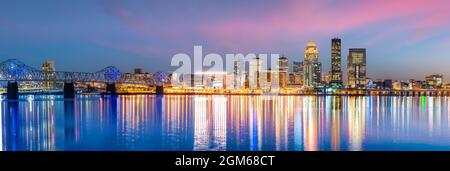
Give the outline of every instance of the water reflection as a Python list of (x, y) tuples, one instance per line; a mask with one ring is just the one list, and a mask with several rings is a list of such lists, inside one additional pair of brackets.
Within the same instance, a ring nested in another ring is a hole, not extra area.
[(378, 97), (312, 96), (209, 96), (171, 95), (163, 96), (141, 95), (115, 97), (105, 96), (79, 96), (74, 100), (65, 100), (58, 96), (24, 96), (17, 102), (0, 101), (0, 150), (43, 150), (47, 151), (60, 150), (203, 150), (300, 150), (310, 151), (325, 150), (444, 150), (450, 150), (450, 103), (448, 97)]
[(78, 141), (79, 135), (79, 131), (78, 133), (76, 127), (75, 112), (75, 108), (74, 101), (65, 101), (64, 104), (64, 134), (65, 146), (69, 146), (74, 143)]

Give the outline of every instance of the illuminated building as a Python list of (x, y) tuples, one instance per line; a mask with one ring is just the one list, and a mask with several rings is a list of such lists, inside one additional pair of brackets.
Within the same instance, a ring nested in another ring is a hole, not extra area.
[(309, 41), (305, 49), (303, 67), (303, 85), (306, 87), (315, 87), (319, 85), (320, 85), (321, 79), (321, 64), (318, 60), (318, 49), (315, 41)]
[(213, 73), (210, 80), (211, 80), (209, 85), (211, 86), (209, 87), (215, 88), (219, 88), (226, 89), (227, 87), (227, 83), (226, 85), (227, 79), (227, 73), (225, 72), (221, 73)]
[(292, 72), (290, 73), (289, 74), (289, 83), (291, 84), (295, 84), (296, 80), (295, 81), (296, 78), (293, 72)]
[(240, 61), (234, 61), (233, 70), (233, 87), (231, 88), (238, 89), (244, 87), (245, 75), (245, 74), (242, 62)]
[(195, 80), (199, 80), (194, 82), (194, 87), (201, 88), (226, 88), (227, 73), (225, 72), (198, 72), (194, 74), (194, 78), (198, 78)]
[(374, 81), (375, 87), (377, 89), (385, 90), (389, 90), (393, 88), (393, 84), (392, 80), (388, 80), (390, 79), (386, 80), (378, 80)]
[(330, 83), (335, 85), (340, 86), (342, 85), (342, 76), (341, 57), (341, 39), (337, 38), (333, 38), (332, 40), (331, 47), (331, 79)]
[(193, 80), (193, 74), (184, 74), (180, 76), (180, 82), (182, 87), (192, 87), (194, 84), (195, 80)]
[(295, 61), (293, 63), (293, 73), (301, 74), (302, 70), (302, 66), (303, 68), (302, 64), (304, 63)]
[(269, 89), (271, 88), (271, 84), (273, 80), (274, 80), (276, 76), (277, 78), (277, 73), (271, 70), (271, 68), (268, 69), (260, 72), (261, 76), (266, 76), (267, 80), (267, 82), (260, 82), (260, 88), (263, 89)]
[(309, 41), (307, 44), (305, 51), (304, 58), (305, 61), (318, 61), (318, 49), (315, 41)]
[[(450, 84), (444, 84), (443, 87), (443, 89), (450, 89)], [(450, 120), (450, 119), (449, 118), (449, 120)]]
[(302, 78), (303, 68), (303, 62), (299, 62), (295, 61), (293, 63), (293, 77), (294, 77), (292, 81), (291, 82), (291, 83), (296, 84), (302, 84), (303, 82), (302, 80), (303, 76)]
[(401, 81), (397, 81), (393, 82), (393, 86), (392, 84), (394, 90), (408, 90), (409, 88), (409, 83)]
[(263, 77), (263, 75), (266, 79), (266, 81), (262, 82), (261, 79), (259, 84), (261, 86), (258, 88), (263, 89), (271, 89), (272, 87), (272, 82), (276, 80), (279, 75), (279, 72), (277, 71), (275, 71), (270, 68), (269, 69), (260, 71), (260, 77)]
[(249, 78), (249, 84), (250, 88), (255, 89), (260, 89), (261, 87), (261, 74), (263, 61), (258, 57), (256, 57), (250, 61)]
[(408, 88), (409, 87), (408, 89), (412, 90), (416, 89), (416, 84), (415, 86), (416, 81), (414, 79), (410, 79), (408, 83), (409, 84)]
[(303, 73), (304, 81), (304, 86), (311, 87), (316, 87), (320, 85), (322, 77), (321, 76), (321, 70), (322, 66), (320, 62), (308, 62), (304, 63), (304, 75)]
[(443, 82), (443, 75), (441, 74), (435, 74), (427, 76), (426, 77), (427, 88), (431, 89), (438, 88), (442, 88)]
[(146, 72), (142, 71), (144, 70), (140, 68), (135, 68), (134, 71), (134, 73), (125, 73), (124, 76), (124, 81), (130, 81), (130, 82), (135, 78), (139, 78), (143, 80), (148, 80), (146, 81), (153, 79), (153, 74)]
[(42, 65), (42, 69), (44, 76), (45, 82), (43, 82), (45, 88), (51, 89), (54, 88), (54, 81), (56, 80), (55, 69), (54, 61), (47, 61)]
[(417, 90), (424, 89), (428, 86), (427, 85), (426, 81), (423, 81), (411, 79), (410, 81), (409, 79), (409, 89), (412, 90)]
[(285, 88), (287, 85), (288, 81), (288, 77), (289, 67), (288, 58), (284, 56), (281, 56), (279, 59), (278, 69), (279, 75), (279, 84), (280, 88)]
[(330, 84), (332, 80), (332, 73), (330, 70), (326, 75), (322, 76), (322, 83), (325, 84)]
[(188, 86), (195, 88), (200, 88), (204, 86), (204, 83), (203, 76), (199, 74), (185, 74), (183, 77), (184, 82), (187, 83)]
[(349, 48), (349, 53), (347, 63), (347, 83), (349, 88), (366, 88), (368, 81), (366, 74), (367, 70), (366, 65), (367, 65), (366, 60), (366, 49), (362, 48), (351, 48), (350, 50)]

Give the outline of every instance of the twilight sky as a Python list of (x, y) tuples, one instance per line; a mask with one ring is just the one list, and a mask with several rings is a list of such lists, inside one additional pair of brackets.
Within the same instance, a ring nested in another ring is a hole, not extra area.
[(113, 0), (1, 0), (0, 5), (0, 57), (1, 61), (14, 57), (34, 67), (39, 67), (44, 60), (55, 60), (57, 70), (94, 72), (110, 65), (116, 66), (123, 71), (129, 71), (138, 66), (148, 71), (174, 70), (170, 65), (171, 57), (177, 53), (193, 54), (193, 45), (203, 45), (204, 54), (212, 52), (221, 54), (230, 53), (276, 53), (285, 54), (291, 61), (302, 61), (304, 48), (308, 40), (316, 40), (319, 47), (319, 59), (323, 64), (324, 70), (328, 71), (330, 67), (330, 38), (339, 37), (343, 40), (343, 64), (345, 65), (349, 47), (360, 47), (367, 48), (368, 74), (370, 78), (387, 78), (405, 80), (410, 78), (423, 79), (426, 74), (441, 73), (445, 75), (446, 80), (450, 80), (450, 0), (281, 0), (154, 0), (129, 0), (125, 1)]

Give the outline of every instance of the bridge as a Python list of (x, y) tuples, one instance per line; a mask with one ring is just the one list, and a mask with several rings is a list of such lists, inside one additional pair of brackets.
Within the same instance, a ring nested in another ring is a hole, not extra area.
[[(149, 76), (142, 74), (133, 74), (123, 73), (117, 68), (113, 66), (109, 66), (103, 69), (93, 73), (85, 72), (48, 71), (45, 71), (31, 67), (16, 59), (9, 59), (0, 63), (0, 81), (8, 82), (7, 93), (8, 94), (7, 99), (18, 99), (18, 90), (20, 82), (60, 82), (64, 83), (64, 98), (73, 98), (75, 95), (75, 88), (74, 83), (105, 83), (107, 92), (114, 95), (116, 92), (116, 84), (150, 85), (154, 85), (161, 89), (163, 84), (167, 82), (168, 78), (164, 73), (160, 72), (155, 73)], [(162, 93), (162, 90), (158, 91)]]

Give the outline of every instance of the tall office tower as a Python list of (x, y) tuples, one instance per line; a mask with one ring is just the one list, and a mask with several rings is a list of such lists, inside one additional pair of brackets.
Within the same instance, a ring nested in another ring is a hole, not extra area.
[(50, 88), (48, 89), (54, 88), (54, 81), (56, 80), (56, 76), (54, 72), (55, 70), (55, 68), (54, 61), (45, 61), (42, 66), (43, 76), (45, 81), (43, 83), (45, 88)]
[(261, 75), (263, 61), (258, 56), (250, 61), (249, 76), (249, 87), (255, 89), (260, 89), (261, 87), (261, 81), (262, 73)]
[(279, 84), (280, 88), (284, 88), (286, 87), (288, 82), (289, 66), (288, 58), (283, 55), (283, 56), (280, 57), (278, 63), (279, 61), (278, 66), (279, 80)]
[(320, 85), (322, 81), (322, 66), (320, 62), (314, 62), (312, 66), (313, 66), (313, 86), (315, 87)]
[(368, 80), (366, 74), (367, 70), (366, 55), (366, 49), (362, 48), (351, 48), (350, 50), (349, 48), (349, 53), (347, 63), (347, 83), (349, 88), (365, 88), (368, 83)]
[(334, 85), (341, 86), (342, 84), (342, 76), (341, 57), (341, 39), (337, 38), (333, 38), (331, 42), (331, 78), (330, 83)]
[(318, 49), (315, 41), (309, 41), (307, 44), (304, 55), (303, 70), (303, 85), (307, 87), (316, 87), (316, 86), (320, 85), (321, 79), (321, 64), (318, 60)]
[(293, 82), (291, 83), (296, 84), (302, 84), (302, 79), (303, 77), (302, 78), (303, 73), (302, 75), (303, 69), (303, 62), (299, 62), (295, 61), (293, 63)]
[(244, 85), (245, 77), (242, 62), (240, 61), (234, 61), (233, 70), (233, 84), (234, 84), (232, 88), (237, 89), (242, 88)]

